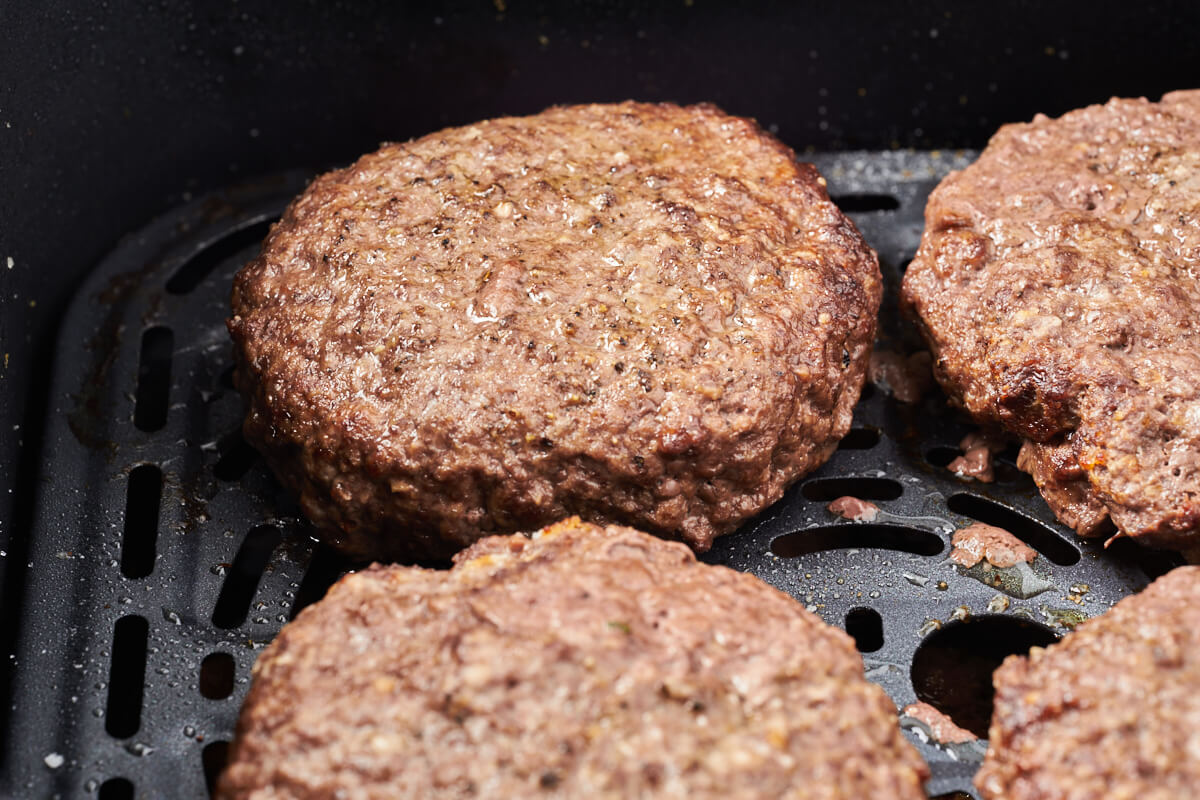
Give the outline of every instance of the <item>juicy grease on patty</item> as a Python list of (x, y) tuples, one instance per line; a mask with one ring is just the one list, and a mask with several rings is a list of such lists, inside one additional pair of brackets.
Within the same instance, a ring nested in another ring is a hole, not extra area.
[(382, 557), (448, 555), (491, 531), (529, 530), (575, 512), (591, 520), (627, 522), (706, 550), (713, 539), (778, 499), (788, 484), (826, 459), (849, 426), (874, 333), (881, 288), (876, 256), (831, 202), (816, 171), (749, 120), (730, 117), (713, 108), (628, 103), (551, 109), (534, 117), (497, 119), (392, 145), (315, 181), (272, 230), (260, 255), (236, 276), (230, 325), (238, 362), (236, 381), (250, 402), (245, 431), (326, 536), (347, 549)]
[(1175, 568), (1139, 594), (1124, 599), (1104, 615), (1084, 622), (1063, 640), (1045, 649), (1035, 647), (1027, 657), (1010, 656), (994, 675), (996, 693), (987, 757), (975, 781), (986, 800), (1086, 800), (1104, 798), (1174, 799), (1194, 796), (1200, 781), (1200, 566)]
[(1031, 474), (1057, 516), (1083, 536), (1104, 534), (1110, 518), (1120, 532), (1156, 546), (1194, 547), (1200, 530), (1200, 90), (1167, 94), (1160, 103), (1119, 99), (1064, 115), (1001, 128), (975, 164), (946, 178), (930, 197), (922, 246), (904, 277), (903, 299), (916, 314), (936, 358), (936, 373), (943, 386), (980, 420), (1002, 426), (1026, 439), (1017, 463)]
[(716, 798), (732, 797), (919, 800), (927, 768), (899, 731), (895, 708), (882, 689), (866, 680), (851, 638), (804, 610), (794, 599), (741, 572), (700, 563), (686, 547), (626, 528), (600, 528), (570, 520), (526, 537), (488, 537), (461, 554), (450, 572), (380, 566), (346, 577), (286, 627), (260, 657), (217, 796), (226, 800), (351, 796), (364, 799), (393, 797)]

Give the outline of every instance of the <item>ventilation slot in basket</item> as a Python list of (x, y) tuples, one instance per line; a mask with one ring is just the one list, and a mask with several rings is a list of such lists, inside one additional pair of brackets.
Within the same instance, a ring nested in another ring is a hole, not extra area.
[(167, 418), (174, 339), (171, 329), (163, 326), (156, 326), (147, 329), (143, 334), (139, 362), (134, 418), (135, 427), (143, 431), (151, 432), (162, 428)]
[(140, 728), (149, 627), (146, 618), (131, 614), (118, 620), (114, 628), (105, 728), (110, 735), (117, 738), (126, 738), (134, 735)]
[(260, 525), (251, 530), (245, 539), (227, 573), (213, 613), (212, 621), (218, 628), (231, 629), (240, 626), (245, 620), (262, 574), (268, 563), (272, 553), (281, 542), (281, 531), (274, 525)]
[(127, 578), (135, 579), (149, 576), (154, 569), (162, 487), (162, 473), (156, 465), (142, 464), (131, 470), (128, 481), (120, 566), (122, 574)]

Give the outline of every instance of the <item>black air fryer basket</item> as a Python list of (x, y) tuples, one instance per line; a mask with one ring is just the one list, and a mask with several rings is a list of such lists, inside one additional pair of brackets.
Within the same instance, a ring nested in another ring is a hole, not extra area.
[[(1107, 7), (1103, 4), (758, 4), (733, 8), (702, 0), (666, 4), (477, 2), (446, 5), (330, 4), (288, 8), (253, 0), (232, 4), (60, 4), (0, 11), (0, 228), (0, 569), (4, 577), (0, 797), (205, 797), (222, 764), (255, 657), (284, 624), (353, 565), (315, 543), (295, 506), (240, 435), (241, 402), (231, 384), (231, 351), (224, 324), (232, 275), (251, 256), (287, 202), (319, 171), (392, 140), (499, 114), (534, 112), (556, 102), (625, 99), (707, 101), (758, 120), (822, 170), (834, 195), (879, 253), (886, 287), (879, 346), (906, 353), (921, 346), (896, 307), (896, 287), (921, 237), (924, 200), (940, 177), (969, 163), (996, 125), (1104, 100), (1200, 85), (1200, 58), (1190, 42), (1200, 11), (1186, 3)], [(990, 672), (1004, 655), (1049, 642), (1177, 563), (1173, 555), (1080, 541), (1054, 519), (1009, 450), (997, 458), (995, 484), (974, 483), (947, 470), (969, 426), (935, 389), (914, 405), (869, 385), (856, 411), (854, 426), (829, 463), (793, 487), (781, 502), (717, 544), (705, 559), (754, 573), (853, 635), (868, 673), (902, 706), (923, 699), (982, 734), (990, 712)], [(1010, 581), (960, 570), (947, 560), (949, 532), (973, 520), (1006, 527), (1038, 552), (1030, 571)], [(931, 767), (930, 796), (967, 797), (985, 744), (938, 746), (918, 722), (902, 724)], [(872, 500), (882, 511), (872, 523), (841, 521), (825, 507), (842, 494)]]

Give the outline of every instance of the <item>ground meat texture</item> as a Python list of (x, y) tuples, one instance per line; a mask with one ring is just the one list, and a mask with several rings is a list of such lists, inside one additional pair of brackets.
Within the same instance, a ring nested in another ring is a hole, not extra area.
[(714, 107), (628, 104), (554, 108), (534, 117), (493, 120), (385, 147), (344, 169), (320, 177), (290, 206), (256, 258), (235, 279), (230, 327), (235, 344), (237, 384), (249, 401), (244, 433), (298, 497), (306, 514), (337, 546), (382, 558), (450, 554), (489, 532), (533, 529), (574, 513), (591, 520), (623, 522), (706, 549), (713, 539), (778, 499), (789, 484), (827, 459), (849, 426), (872, 342), (881, 284), (876, 256), (826, 195), (823, 178), (750, 120), (729, 117)]
[(857, 522), (872, 522), (878, 517), (879, 509), (874, 503), (850, 496), (842, 496), (831, 502), (827, 507), (828, 511), (845, 519)]
[(397, 797), (696, 798), (923, 798), (924, 763), (899, 732), (895, 707), (880, 688), (867, 681), (850, 638), (751, 575), (697, 562), (689, 548), (622, 527), (602, 528), (570, 520), (532, 536), (487, 537), (459, 555), (450, 572), (399, 566), (375, 567), (345, 578), (283, 630), (258, 660), (217, 797), (229, 800), (316, 797), (393, 798)]
[(969, 731), (955, 724), (950, 717), (925, 702), (918, 702), (906, 706), (901, 713), (905, 716), (923, 723), (928, 729), (934, 741), (944, 744), (960, 744), (976, 740), (977, 736)]
[(946, 178), (930, 197), (922, 246), (903, 279), (903, 302), (914, 313), (935, 355), (935, 373), (944, 388), (980, 421), (1001, 426), (1025, 439), (1018, 465), (1030, 473), (1058, 517), (1085, 537), (1117, 530), (1150, 545), (1187, 549), (1200, 541), (1200, 90), (1167, 94), (1160, 103), (1119, 99), (1064, 115), (1001, 128), (975, 164)]
[(1123, 600), (1103, 616), (1084, 622), (1062, 641), (1045, 649), (1034, 648), (1027, 657), (1009, 657), (994, 675), (996, 695), (987, 756), (975, 782), (986, 800), (1085, 800), (1108, 799), (1169, 800), (1194, 796), (1200, 784), (1200, 566), (1177, 567), (1139, 594)]
[(959, 449), (963, 452), (962, 456), (956, 458), (947, 465), (948, 470), (962, 477), (966, 477), (985, 483), (992, 483), (995, 478), (993, 463), (994, 453), (1005, 450), (1005, 444), (1002, 439), (983, 432), (976, 431), (967, 434), (959, 443)]
[(931, 360), (928, 352), (922, 351), (905, 356), (895, 352), (876, 348), (871, 353), (868, 366), (868, 380), (891, 394), (898, 400), (905, 403), (917, 403), (932, 384), (930, 369)]
[(1036, 552), (1007, 530), (983, 523), (975, 523), (955, 531), (952, 537), (952, 551), (948, 559), (965, 568), (971, 568), (983, 561), (993, 567), (1003, 569), (1012, 567), (1022, 562), (1031, 563), (1036, 559)]

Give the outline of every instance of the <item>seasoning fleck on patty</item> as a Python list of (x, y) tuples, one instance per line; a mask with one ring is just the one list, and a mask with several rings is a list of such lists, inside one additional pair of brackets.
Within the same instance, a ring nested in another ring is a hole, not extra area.
[(244, 431), (326, 538), (349, 552), (383, 558), (449, 555), (487, 533), (530, 530), (574, 513), (592, 521), (628, 523), (702, 550), (780, 497), (788, 485), (826, 460), (850, 425), (874, 334), (881, 287), (876, 256), (830, 200), (818, 172), (749, 120), (731, 117), (712, 107), (626, 103), (555, 108), (531, 117), (496, 119), (386, 146), (349, 167), (320, 177), (290, 206), (256, 258), (235, 278), (229, 327), (235, 343), (236, 383), (249, 402)]

